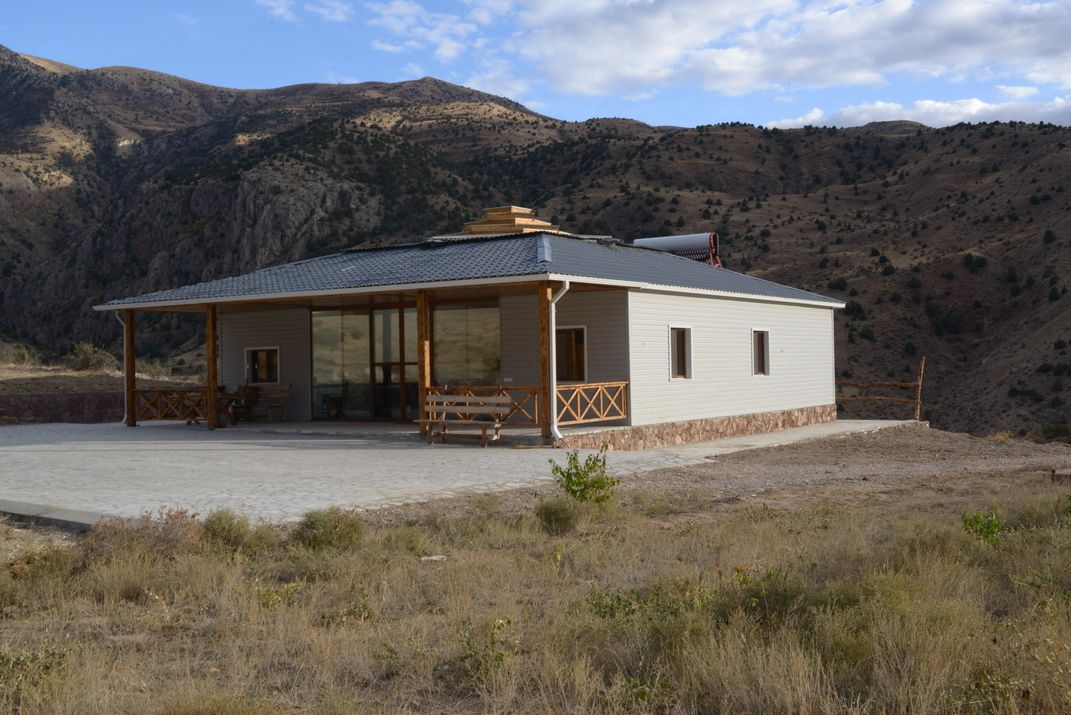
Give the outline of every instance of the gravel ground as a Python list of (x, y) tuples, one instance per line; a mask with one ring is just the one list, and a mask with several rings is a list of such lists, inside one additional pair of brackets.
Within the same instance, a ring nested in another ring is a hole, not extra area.
[[(1071, 445), (1060, 443), (1039, 444), (1018, 440), (994, 441), (912, 425), (872, 432), (740, 452), (708, 459), (705, 463), (650, 471), (624, 477), (618, 490), (625, 501), (661, 501), (673, 511), (697, 512), (740, 503), (784, 507), (801, 506), (809, 501), (838, 500), (925, 502), (947, 494), (981, 493), (1026, 480), (1048, 479), (1050, 469), (1071, 467)], [(472, 497), (460, 497), (380, 510), (375, 515), (384, 522), (410, 519), (429, 512), (452, 514), (487, 508), (490, 499), (501, 512), (529, 511), (536, 501), (556, 493), (553, 485), (502, 491), (475, 504)]]

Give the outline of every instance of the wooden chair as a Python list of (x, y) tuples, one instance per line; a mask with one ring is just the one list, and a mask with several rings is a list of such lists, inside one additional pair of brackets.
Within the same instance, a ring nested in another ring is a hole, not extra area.
[(235, 389), (235, 394), (239, 396), (238, 400), (231, 403), (229, 410), (229, 414), (232, 424), (238, 424), (240, 419), (251, 419), (253, 412), (259, 401), (260, 392), (258, 386), (240, 385)]
[(437, 430), (441, 439), (445, 444), (450, 427), (457, 425), (481, 429), (481, 446), (486, 447), (489, 440), (488, 432), (491, 432), (490, 441), (499, 440), (501, 429), (513, 406), (513, 399), (506, 395), (484, 395), (480, 396), (451, 394), (427, 395), (425, 403), (426, 418), (414, 421), (427, 427), (428, 443), (432, 445)]
[(291, 395), (291, 384), (266, 384), (257, 386), (259, 393), (259, 402), (264, 408), (267, 414), (269, 422), (273, 422), (276, 415), (285, 418), (286, 408)]

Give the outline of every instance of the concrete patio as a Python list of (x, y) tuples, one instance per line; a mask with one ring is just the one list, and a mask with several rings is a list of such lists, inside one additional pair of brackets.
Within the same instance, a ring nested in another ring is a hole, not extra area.
[[(371, 508), (473, 492), (486, 492), (549, 482), (548, 458), (564, 459), (562, 450), (494, 445), (483, 450), (473, 441), (426, 446), (408, 425), (245, 424), (212, 432), (178, 423), (157, 422), (131, 429), (115, 424), (49, 424), (0, 427), (0, 513), (49, 517), (75, 525), (103, 515), (132, 516), (162, 508), (182, 508), (204, 514), (223, 506), (254, 517), (288, 521), (311, 509), (335, 505)], [(639, 451), (609, 453), (609, 466), (621, 476), (662, 468), (699, 463), (725, 453), (898, 426), (905, 422), (851, 420), (743, 437)]]

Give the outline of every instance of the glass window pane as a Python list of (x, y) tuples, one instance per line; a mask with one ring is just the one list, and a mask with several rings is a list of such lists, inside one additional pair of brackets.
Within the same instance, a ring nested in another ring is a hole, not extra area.
[(417, 327), (416, 312), (415, 308), (406, 308), (404, 311), (404, 333), (405, 337), (404, 354), (403, 358), (407, 362), (414, 362), (417, 358)]
[(341, 396), (341, 406), (338, 417), (348, 419), (363, 419), (371, 416), (370, 363), (370, 345), (369, 316), (367, 311), (357, 310), (349, 310), (342, 313), (341, 324), (341, 345), (343, 376)]
[(490, 305), (460, 305), (436, 306), (433, 315), (433, 377), (437, 384), (456, 385), (460, 384), (477, 385), (481, 384), (496, 385), (500, 382), (500, 315), (498, 304)]
[(340, 311), (312, 311), (312, 372), (313, 416), (318, 419), (341, 418), (344, 373), (342, 357), (341, 332), (342, 320)]
[(400, 361), (399, 348), (399, 311), (395, 309), (383, 309), (374, 311), (375, 357), (375, 362), (395, 362)]
[(753, 336), (754, 346), (753, 350), (754, 358), (754, 374), (759, 375), (764, 375), (768, 373), (768, 333), (764, 331), (754, 331)]
[(565, 328), (556, 330), (556, 376), (559, 382), (582, 381), (586, 379), (585, 332), (584, 328)]

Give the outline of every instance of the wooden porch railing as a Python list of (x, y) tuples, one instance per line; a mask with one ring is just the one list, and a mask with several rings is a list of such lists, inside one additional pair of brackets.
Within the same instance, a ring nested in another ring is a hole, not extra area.
[(133, 409), (137, 420), (180, 420), (190, 422), (207, 419), (208, 387), (194, 387), (192, 388), (167, 388), (135, 389), (134, 394), (134, 404)]
[[(539, 426), (540, 388), (536, 386), (488, 385), (464, 386), (439, 385), (428, 387), (427, 394), (432, 396), (446, 394), (466, 396), (508, 396), (513, 402), (505, 421), (515, 425)], [(460, 419), (468, 419), (472, 417), (460, 409), (450, 414)]]
[(628, 417), (628, 381), (557, 385), (558, 409), (558, 425), (571, 425), (624, 419)]

